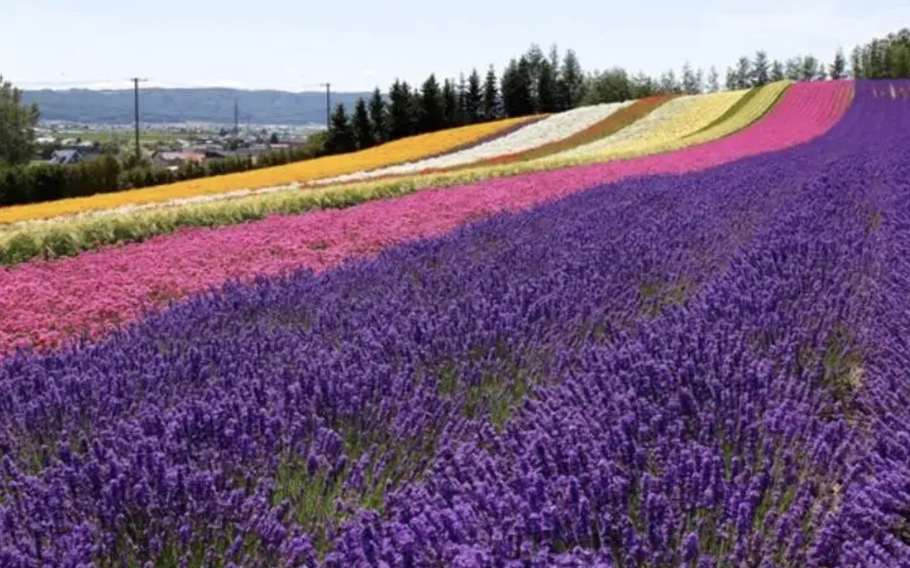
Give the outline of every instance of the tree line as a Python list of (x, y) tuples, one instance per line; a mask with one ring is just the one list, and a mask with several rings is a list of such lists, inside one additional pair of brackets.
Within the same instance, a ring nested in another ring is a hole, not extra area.
[(765, 50), (740, 57), (726, 69), (723, 78), (713, 65), (707, 72), (686, 62), (678, 73), (671, 68), (657, 76), (650, 76), (642, 72), (632, 73), (621, 67), (585, 72), (575, 52), (569, 49), (562, 58), (554, 45), (546, 55), (536, 43), (519, 57), (511, 59), (499, 77), (491, 64), (483, 77), (476, 68), (465, 78), (440, 80), (432, 73), (419, 88), (397, 79), (390, 87), (385, 97), (377, 86), (369, 100), (359, 99), (350, 114), (342, 103), (336, 106), (331, 116), (325, 150), (329, 154), (360, 150), (408, 136), (487, 121), (568, 110), (584, 105), (618, 102), (659, 95), (696, 94), (751, 88), (782, 80), (805, 82), (853, 78), (910, 78), (910, 30), (904, 29), (854, 49), (849, 60), (839, 48), (828, 64), (814, 55), (798, 55), (782, 60), (770, 58)]

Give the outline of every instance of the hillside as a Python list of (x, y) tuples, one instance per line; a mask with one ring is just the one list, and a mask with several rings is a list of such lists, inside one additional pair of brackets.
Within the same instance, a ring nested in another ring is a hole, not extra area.
[[(197, 121), (201, 122), (228, 123), (233, 122), (235, 101), (240, 107), (241, 120), (259, 124), (325, 124), (325, 92), (309, 92), (295, 93), (271, 90), (242, 90), (226, 88), (185, 88), (181, 89), (149, 88), (140, 90), (140, 104), (143, 122), (163, 123)], [(56, 90), (25, 91), (25, 101), (30, 104), (34, 102), (40, 105), (42, 119), (112, 124), (133, 122), (134, 117), (134, 93), (132, 89), (116, 90), (88, 90), (84, 89)], [(340, 102), (351, 108), (358, 97), (370, 95), (368, 93), (332, 93), (332, 106)]]

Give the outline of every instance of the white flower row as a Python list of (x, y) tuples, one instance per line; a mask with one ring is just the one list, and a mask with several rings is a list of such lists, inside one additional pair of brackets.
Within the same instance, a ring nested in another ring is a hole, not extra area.
[(603, 120), (618, 110), (635, 101), (628, 102), (605, 104), (583, 107), (552, 115), (542, 120), (523, 127), (510, 134), (464, 150), (440, 156), (385, 168), (318, 180), (315, 184), (323, 184), (359, 181), (386, 176), (418, 173), (423, 171), (447, 168), (471, 164), (485, 160), (526, 151), (567, 138), (588, 128)]
[(554, 160), (584, 156), (604, 152), (617, 146), (653, 137), (655, 133), (660, 131), (667, 123), (673, 121), (680, 115), (686, 113), (695, 102), (695, 96), (684, 96), (669, 100), (645, 116), (608, 137), (547, 157)]

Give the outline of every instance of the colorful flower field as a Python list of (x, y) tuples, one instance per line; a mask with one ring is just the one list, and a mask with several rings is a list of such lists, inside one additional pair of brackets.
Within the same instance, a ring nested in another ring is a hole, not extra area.
[[(8, 230), (17, 235), (81, 235), (99, 222), (141, 227), (130, 237), (56, 257), (25, 256), (0, 271), (0, 568), (228, 567), (655, 568), (887, 568), (910, 565), (910, 101), (910, 81), (829, 81), (778, 85), (692, 101), (650, 100), (530, 122), (475, 151), (483, 165), (323, 188), (279, 189), (203, 203), (179, 203), (89, 217), (17, 216), (15, 221), (48, 220)], [(546, 168), (543, 149), (606, 148), (614, 145), (653, 149), (620, 159), (604, 150), (601, 162)], [(233, 222), (191, 223), (192, 215), (234, 215)], [(466, 149), (453, 146), (451, 162), (460, 162)], [(123, 195), (117, 206), (146, 203)]]

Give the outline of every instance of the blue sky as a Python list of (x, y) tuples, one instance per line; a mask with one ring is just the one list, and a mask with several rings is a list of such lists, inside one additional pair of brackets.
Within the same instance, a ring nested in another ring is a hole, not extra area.
[(126, 78), (137, 75), (163, 86), (197, 86), (212, 85), (311, 91), (320, 82), (331, 81), (334, 89), (349, 91), (385, 87), (396, 77), (420, 83), (431, 71), (446, 77), (494, 63), (498, 69), (532, 42), (575, 49), (585, 70), (618, 65), (656, 75), (670, 66), (678, 70), (687, 59), (695, 66), (724, 68), (741, 54), (765, 48), (773, 58), (811, 52), (828, 62), (839, 45), (846, 49), (910, 23), (910, 3), (905, 0), (654, 0), (650, 2), (591, 0), (529, 0), (505, 2), (490, 0), (421, 1), (413, 0), (351, 0), (320, 2), (307, 0), (159, 0), (141, 3), (128, 0), (0, 0), (0, 73), (25, 88), (78, 86), (127, 87)]

